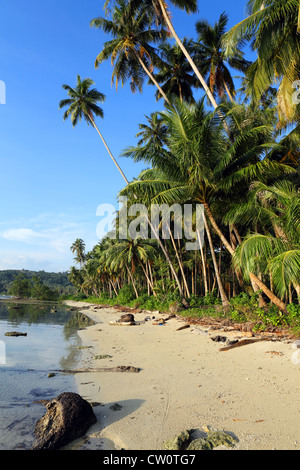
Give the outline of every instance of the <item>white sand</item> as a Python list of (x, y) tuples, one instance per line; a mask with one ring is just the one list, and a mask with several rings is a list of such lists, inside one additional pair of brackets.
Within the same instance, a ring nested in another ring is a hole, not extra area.
[[(177, 318), (168, 320), (163, 326), (153, 325), (151, 321), (142, 322), (146, 316), (153, 316), (145, 313), (134, 314), (137, 326), (112, 326), (109, 321), (119, 319), (122, 313), (112, 309), (96, 309), (91, 305), (89, 310), (83, 311), (98, 323), (79, 332), (83, 346), (90, 346), (82, 351), (82, 358), (79, 367), (86, 368), (116, 367), (121, 365), (138, 367), (142, 369), (139, 373), (101, 372), (80, 373), (75, 375), (78, 385), (78, 393), (90, 402), (101, 402), (102, 406), (93, 407), (98, 421), (88, 432), (88, 439), (79, 439), (68, 446), (73, 449), (100, 449), (161, 450), (165, 441), (186, 429), (197, 428), (207, 425), (233, 433), (239, 441), (235, 448), (242, 450), (300, 449), (300, 358), (291, 341), (264, 341), (220, 352), (223, 343), (212, 341), (211, 337), (220, 333), (230, 339), (242, 336), (239, 332), (219, 332), (197, 327), (175, 331), (185, 323)], [(115, 412), (109, 407), (117, 402), (122, 408)], [(88, 304), (68, 301), (68, 305), (83, 306)], [(96, 355), (110, 355), (112, 358), (94, 359)], [(156, 319), (165, 316), (155, 313)]]

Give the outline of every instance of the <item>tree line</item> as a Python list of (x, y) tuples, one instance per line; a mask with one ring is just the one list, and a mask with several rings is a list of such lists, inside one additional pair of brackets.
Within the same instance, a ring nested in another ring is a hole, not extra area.
[[(58, 296), (65, 295), (69, 295), (75, 292), (74, 286), (73, 286), (68, 278), (68, 273), (50, 273), (43, 271), (15, 270), (4, 270), (0, 272), (0, 293), (3, 295), (14, 295), (18, 297), (31, 297), (31, 288), (34, 283), (37, 287), (37, 280), (39, 285), (42, 284), (45, 288), (50, 289), (48, 293), (53, 292), (57, 292)], [(24, 287), (25, 286), (24, 292), (22, 294), (22, 287), (18, 290), (22, 283), (25, 279)]]
[[(60, 108), (68, 107), (63, 117), (70, 118), (74, 127), (82, 119), (95, 128), (126, 183), (119, 195), (128, 197), (129, 206), (139, 202), (150, 208), (152, 204), (192, 204), (197, 218), (196, 205), (201, 204), (204, 208), (203, 220), (205, 231), (204, 244), (196, 251), (185, 251), (185, 240), (175, 238), (174, 220), (170, 219), (168, 239), (158, 231), (154, 240), (104, 237), (90, 252), (86, 253), (84, 241), (79, 239), (71, 246), (77, 265), (70, 269), (69, 280), (86, 296), (117, 296), (129, 287), (136, 299), (145, 295), (153, 297), (176, 296), (189, 304), (196, 298), (216, 294), (226, 312), (232, 299), (244, 293), (254, 293), (261, 308), (273, 305), (282, 313), (288, 314), (288, 305), (300, 303), (300, 211), (299, 106), (295, 96), (300, 64), (299, 7), (299, 0), (249, 0), (247, 4), (248, 17), (227, 31), (228, 16), (223, 12), (214, 25), (200, 19), (195, 25), (196, 38), (179, 38), (172, 23), (169, 5), (163, 0), (108, 0), (105, 5), (106, 15), (92, 20), (90, 25), (110, 35), (94, 62), (97, 69), (108, 58), (112, 64), (112, 80), (117, 85), (129, 82), (132, 92), (142, 91), (145, 82), (156, 87), (155, 98), (163, 101), (163, 110), (152, 113), (139, 127), (136, 146), (124, 147), (121, 157), (144, 163), (148, 167), (129, 183), (96, 124), (96, 117), (103, 117), (103, 109), (99, 106), (106, 97), (96, 89), (92, 80), (78, 76), (76, 86), (62, 85), (69, 97), (60, 101)], [(173, 0), (171, 4), (188, 12), (197, 12), (197, 0)], [(257, 57), (254, 61), (247, 60), (244, 48), (250, 44)], [(235, 69), (240, 75), (238, 82), (231, 76)]]

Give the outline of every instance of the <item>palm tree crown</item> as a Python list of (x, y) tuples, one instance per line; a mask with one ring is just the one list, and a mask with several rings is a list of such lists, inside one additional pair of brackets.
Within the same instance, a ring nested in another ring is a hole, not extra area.
[[(163, 43), (158, 47), (161, 54), (161, 60), (158, 64), (159, 72), (155, 76), (158, 83), (161, 84), (162, 88), (168, 96), (174, 95), (185, 101), (192, 102), (194, 101), (192, 88), (197, 86), (197, 80), (188, 61), (180, 48), (177, 44), (171, 45), (168, 43)], [(186, 49), (189, 51), (190, 55), (193, 55), (194, 47), (194, 42), (190, 39), (184, 38), (182, 42)], [(156, 95), (157, 99), (162, 98), (157, 90)]]
[(196, 23), (196, 30), (198, 34), (198, 46), (199, 54), (196, 63), (201, 71), (207, 78), (208, 84), (212, 92), (217, 94), (222, 98), (226, 91), (232, 102), (235, 90), (232, 77), (230, 71), (226, 65), (226, 61), (230, 67), (240, 71), (245, 72), (251, 63), (243, 58), (243, 52), (237, 47), (232, 51), (230, 56), (226, 56), (222, 43), (222, 39), (225, 32), (228, 21), (228, 16), (223, 12), (218, 20), (213, 27), (207, 21), (201, 20)]
[(75, 88), (70, 87), (69, 85), (64, 84), (62, 88), (68, 92), (69, 98), (61, 100), (59, 104), (60, 109), (68, 105), (68, 108), (65, 112), (63, 118), (65, 121), (70, 115), (73, 128), (83, 118), (90, 125), (94, 115), (99, 116), (103, 118), (103, 110), (98, 105), (99, 101), (101, 104), (105, 99), (105, 95), (94, 88), (90, 88), (95, 83), (89, 78), (81, 79), (80, 75), (77, 75), (77, 84)]
[(231, 52), (240, 41), (251, 40), (253, 49), (257, 52), (258, 58), (249, 68), (246, 75), (247, 93), (256, 103), (268, 88), (278, 82), (277, 104), (281, 124), (295, 120), (297, 116), (297, 109), (292, 98), (294, 91), (293, 84), (299, 77), (300, 51), (300, 37), (297, 33), (298, 24), (299, 0), (248, 0), (248, 17), (233, 27), (224, 37), (224, 42), (227, 52)]
[(157, 54), (156, 50), (150, 43), (156, 43), (166, 37), (166, 31), (149, 28), (148, 13), (139, 9), (135, 8), (125, 0), (116, 0), (116, 4), (113, 10), (111, 20), (100, 17), (92, 20), (91, 26), (98, 28), (112, 35), (113, 39), (105, 43), (102, 51), (98, 54), (95, 64), (97, 68), (102, 62), (110, 57), (113, 66), (112, 83), (116, 80), (116, 89), (120, 80), (123, 86), (127, 80), (130, 80), (131, 92), (142, 91), (145, 72), (153, 82), (153, 60), (157, 59)]
[(71, 116), (73, 127), (83, 118), (85, 119), (88, 125), (91, 123), (99, 135), (105, 147), (111, 158), (117, 167), (125, 182), (128, 184), (128, 180), (112, 154), (103, 136), (97, 126), (94, 119), (94, 115), (103, 117), (103, 111), (96, 103), (104, 101), (105, 97), (104, 95), (95, 89), (89, 89), (95, 83), (89, 78), (82, 80), (78, 74), (77, 79), (77, 85), (75, 89), (67, 85), (63, 85), (63, 88), (67, 91), (70, 98), (66, 99), (60, 101), (59, 106), (60, 109), (66, 106), (69, 106), (64, 115), (64, 120)]

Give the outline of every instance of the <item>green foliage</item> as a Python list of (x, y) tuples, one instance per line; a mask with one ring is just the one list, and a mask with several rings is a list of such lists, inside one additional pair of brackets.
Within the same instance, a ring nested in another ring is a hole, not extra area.
[(125, 285), (125, 286), (121, 288), (118, 294), (115, 298), (116, 303), (119, 303), (123, 305), (126, 305), (135, 299), (135, 295), (133, 287), (130, 285)]
[[(38, 277), (41, 281), (44, 284), (53, 290), (57, 290), (60, 295), (69, 295), (74, 294), (75, 290), (68, 278), (68, 274), (66, 272), (60, 273), (48, 273), (44, 271), (12, 270), (4, 270), (0, 272), (0, 293), (4, 294), (8, 294), (16, 277), (21, 274), (31, 281), (34, 277)], [(17, 296), (17, 294), (11, 294)]]
[(20, 273), (13, 281), (11, 286), (9, 290), (9, 294), (13, 296), (24, 298), (27, 298), (31, 296), (31, 288), (32, 286), (30, 281), (24, 274)]
[[(227, 16), (224, 12), (214, 27), (203, 21), (197, 21), (198, 43), (186, 38), (182, 41), (208, 85), (201, 83), (215, 108), (215, 100), (209, 95), (212, 90), (220, 106), (213, 113), (207, 109), (205, 97), (196, 102), (192, 92), (196, 82), (182, 49), (165, 42), (154, 48), (162, 38), (166, 39), (161, 11), (169, 2), (108, 0), (105, 5), (112, 4), (107, 17), (94, 19), (91, 25), (111, 35), (96, 60), (96, 67), (110, 57), (113, 68), (112, 81), (123, 83), (130, 81), (131, 91), (142, 90), (146, 73), (163, 85), (159, 92), (165, 99), (165, 110), (146, 116), (147, 124), (140, 124), (137, 146), (128, 147), (122, 155), (145, 164), (147, 168), (129, 184), (119, 167), (127, 185), (118, 196), (127, 196), (128, 208), (140, 201), (149, 208), (151, 204), (183, 205), (190, 204), (193, 208), (193, 225), (197, 221), (196, 204), (204, 204), (205, 226), (203, 251), (192, 253), (185, 249), (185, 239), (159, 239), (163, 232), (161, 223), (155, 240), (104, 238), (87, 254), (83, 240), (79, 239), (71, 247), (80, 269), (71, 267), (69, 278), (82, 297), (90, 301), (111, 305), (120, 304), (152, 311), (167, 312), (174, 302), (187, 301), (190, 307), (181, 313), (186, 316), (220, 316), (230, 321), (255, 323), (257, 329), (291, 326), (297, 328), (299, 323), (299, 310), (295, 304), (285, 305), (298, 299), (300, 288), (300, 244), (299, 161), (300, 125), (295, 121), (293, 130), (282, 137), (278, 112), (286, 109), (287, 119), (295, 112), (288, 107), (293, 90), (291, 85), (299, 54), (299, 37), (296, 32), (299, 1), (248, 0), (250, 16), (226, 34)], [(68, 108), (63, 118), (70, 116), (74, 126), (81, 117), (94, 124), (93, 115), (103, 116), (97, 103), (104, 101), (104, 96), (90, 87), (94, 84), (90, 79), (82, 80), (78, 75), (76, 88), (64, 86), (69, 96), (59, 104)], [(245, 73), (240, 101), (234, 101), (234, 85), (228, 66)], [(243, 44), (251, 38), (260, 58), (251, 65), (244, 59)], [(193, 11), (197, 1), (174, 0), (173, 4)], [(278, 108), (273, 100), (277, 91), (270, 87), (274, 74), (279, 79)], [(122, 209), (118, 214), (115, 226), (125, 233), (128, 228), (122, 221)], [(174, 213), (170, 218), (170, 233), (174, 235), (175, 217)], [(262, 291), (250, 294), (250, 279), (253, 291), (260, 287)], [(282, 69), (283, 64), (289, 64), (289, 73)], [(255, 99), (249, 103), (249, 95)]]
[(43, 301), (54, 301), (58, 300), (59, 296), (59, 292), (51, 288), (43, 283), (40, 278), (35, 275), (31, 279), (24, 274), (25, 273), (20, 273), (15, 277), (9, 290), (9, 294), (16, 297), (27, 298), (32, 298)]

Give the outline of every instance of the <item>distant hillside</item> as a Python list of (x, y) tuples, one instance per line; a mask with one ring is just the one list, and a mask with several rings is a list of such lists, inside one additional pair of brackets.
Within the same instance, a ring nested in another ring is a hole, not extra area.
[(4, 270), (0, 272), (0, 294), (7, 294), (10, 288), (12, 283), (17, 275), (21, 273), (30, 279), (36, 276), (46, 285), (52, 289), (56, 290), (61, 294), (72, 294), (76, 291), (68, 278), (68, 274), (66, 272), (60, 273), (50, 273), (43, 271), (16, 270), (15, 270)]

